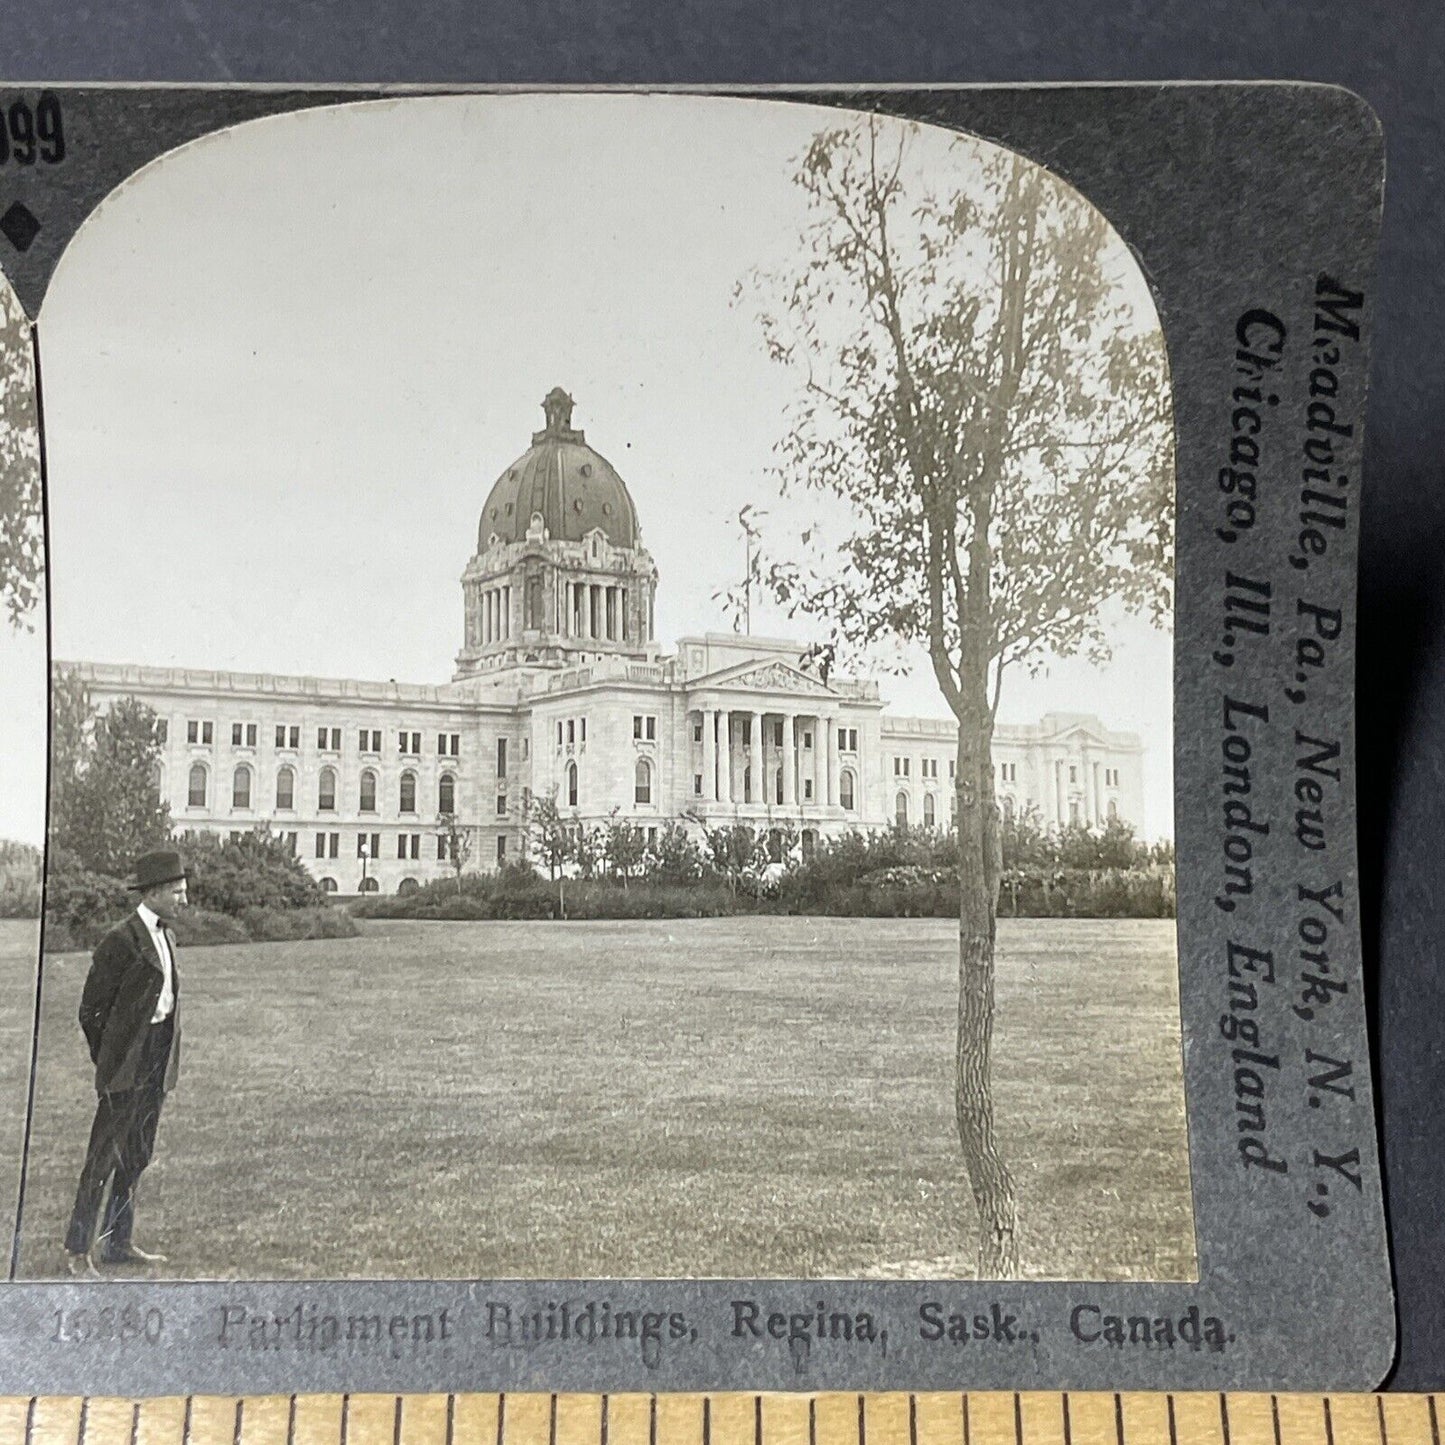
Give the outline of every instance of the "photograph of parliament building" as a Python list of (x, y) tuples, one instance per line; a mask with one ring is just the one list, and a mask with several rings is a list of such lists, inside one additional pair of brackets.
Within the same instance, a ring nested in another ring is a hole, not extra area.
[[(481, 511), (476, 552), (462, 574), (465, 631), (451, 682), (433, 685), (80, 662), (57, 664), (83, 679), (98, 709), (123, 696), (142, 699), (166, 722), (166, 746), (159, 783), (177, 829), (237, 834), (263, 824), (285, 838), (325, 887), (342, 893), (407, 891), (452, 869), (439, 818), (451, 817), (472, 836), (471, 868), (497, 867), (522, 856), (528, 798), (553, 796), (563, 813), (587, 824), (623, 816), (650, 834), (669, 822), (738, 820), (767, 828), (789, 819), (803, 845), (844, 831), (902, 825), (949, 826), (956, 728), (952, 720), (890, 715), (876, 681), (833, 676), (807, 663), (806, 644), (733, 633), (683, 637), (669, 653), (654, 636), (657, 569), (643, 543), (637, 510), (624, 480), (571, 424), (572, 398), (556, 387), (543, 401), (545, 423), (528, 450), (496, 479)], [(1030, 726), (999, 724), (994, 739), (998, 799), (1005, 814), (1035, 808), (1043, 825), (1143, 823), (1142, 745), (1137, 735), (1108, 730), (1092, 715), (1051, 712)]]

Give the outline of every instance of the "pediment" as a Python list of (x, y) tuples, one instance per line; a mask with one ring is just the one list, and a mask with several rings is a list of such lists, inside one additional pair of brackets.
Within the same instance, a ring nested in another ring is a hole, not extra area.
[(814, 676), (778, 660), (753, 661), (739, 664), (705, 677), (693, 680), (690, 686), (754, 692), (758, 691), (831, 697), (839, 695)]

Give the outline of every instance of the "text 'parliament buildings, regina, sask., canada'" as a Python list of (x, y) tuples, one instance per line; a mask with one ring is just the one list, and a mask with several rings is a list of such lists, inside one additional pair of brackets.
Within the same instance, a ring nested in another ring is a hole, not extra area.
[[(166, 726), (159, 786), (177, 829), (236, 835), (264, 825), (286, 841), (330, 891), (406, 891), (452, 870), (448, 842), (462, 828), (475, 840), (470, 867), (498, 867), (521, 857), (531, 799), (552, 797), (563, 817), (587, 825), (615, 817), (636, 823), (650, 843), (667, 824), (747, 823), (808, 847), (820, 838), (900, 824), (947, 828), (953, 808), (956, 728), (952, 720), (889, 714), (877, 680), (838, 677), (810, 659), (806, 643), (727, 632), (685, 637), (668, 653), (654, 636), (657, 569), (643, 542), (637, 510), (624, 480), (571, 423), (572, 399), (558, 387), (544, 400), (545, 426), (493, 485), (482, 509), (475, 554), (463, 572), (464, 638), (452, 681), (436, 685), (93, 663), (57, 663), (83, 680), (95, 706), (134, 696), (154, 709)], [(1033, 809), (1043, 826), (1103, 826), (1115, 817), (1143, 831), (1142, 745), (1137, 735), (1108, 730), (1092, 715), (1050, 712), (1033, 725), (997, 725), (993, 746), (998, 801), (1005, 817)]]

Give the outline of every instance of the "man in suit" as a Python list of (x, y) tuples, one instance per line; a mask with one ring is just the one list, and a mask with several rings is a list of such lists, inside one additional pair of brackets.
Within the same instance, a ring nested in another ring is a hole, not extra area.
[[(94, 1066), (98, 1104), (65, 1244), (68, 1270), (75, 1275), (97, 1274), (96, 1264), (163, 1263), (165, 1257), (139, 1248), (132, 1239), (137, 1184), (152, 1155), (162, 1102), (176, 1081), (180, 1038), (176, 952), (169, 924), (186, 903), (188, 875), (178, 852), (157, 850), (138, 858), (130, 888), (140, 896), (136, 910), (107, 934), (93, 953), (78, 1016)], [(95, 1228), (107, 1181), (111, 1184), (98, 1237)]]

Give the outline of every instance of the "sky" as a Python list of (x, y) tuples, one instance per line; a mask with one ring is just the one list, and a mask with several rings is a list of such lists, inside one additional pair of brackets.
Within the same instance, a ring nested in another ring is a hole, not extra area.
[[(50, 490), (53, 647), (57, 658), (438, 682), (450, 677), (462, 630), (460, 573), (475, 549), (478, 513), (493, 482), (528, 446), (547, 390), (561, 384), (577, 401), (573, 421), (627, 481), (660, 575), (656, 620), (659, 639), (730, 627), (718, 595), (743, 575), (742, 506), (775, 504), (770, 468), (795, 382), (766, 356), (754, 308), (733, 298), (751, 271), (795, 265), (806, 206), (793, 177), (808, 141), (837, 112), (773, 102), (672, 96), (523, 95), (378, 101), (247, 124), (174, 151), (124, 183), (89, 219), (63, 257), (40, 316)], [(1011, 677), (1000, 720), (1028, 722), (1050, 709), (1087, 711), (1145, 738), (1147, 834), (1171, 833), (1171, 639), (1139, 619), (1111, 618), (1115, 661), (1104, 669), (1056, 658), (1039, 678)], [(43, 749), (27, 732), (43, 725), (43, 649), (10, 636), (0, 641), (8, 713), (0, 737), (0, 835), (38, 838)], [(948, 711), (927, 671), (879, 680), (894, 711), (943, 717)], [(926, 131), (919, 144), (933, 168), (968, 167), (977, 152)], [(756, 598), (753, 632), (806, 638), (808, 629)], [(1147, 290), (1119, 242), (1126, 283), (1146, 310)]]

